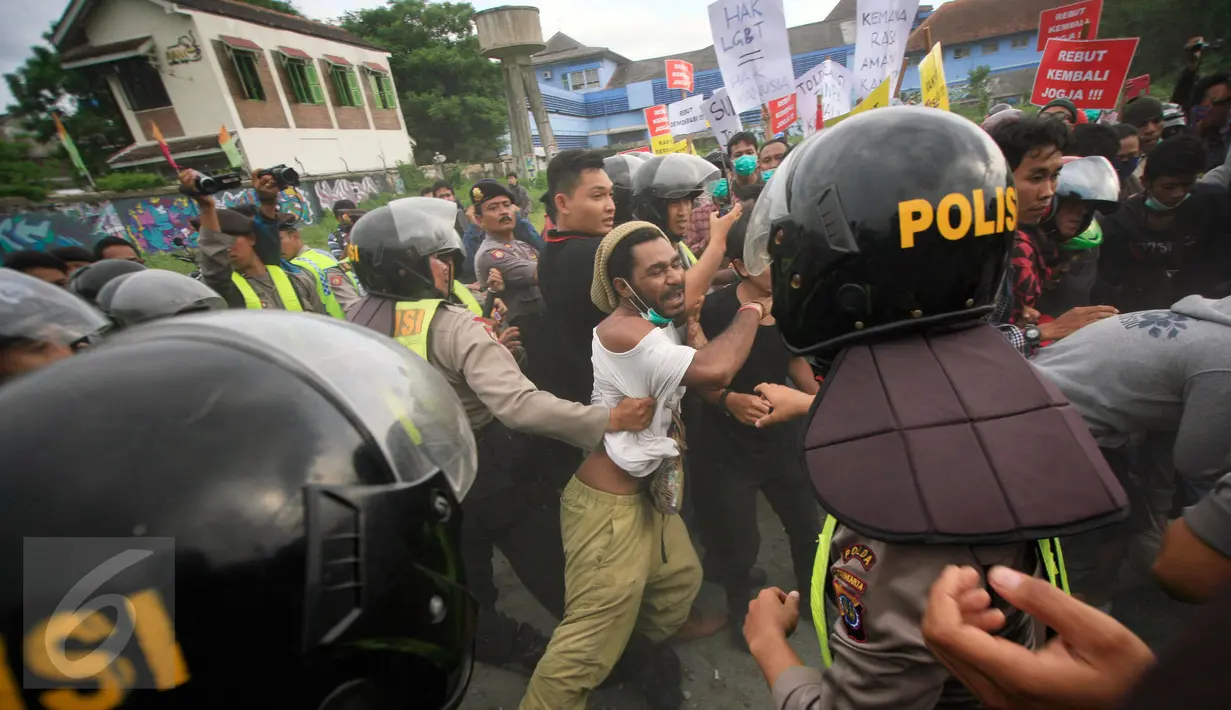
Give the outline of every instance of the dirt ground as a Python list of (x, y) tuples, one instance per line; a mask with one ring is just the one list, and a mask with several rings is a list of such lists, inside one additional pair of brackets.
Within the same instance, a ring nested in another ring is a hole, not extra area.
[[(686, 672), (683, 687), (687, 698), (680, 708), (714, 710), (772, 709), (772, 697), (753, 658), (735, 647), (727, 628), (715, 636), (676, 647)], [(1156, 649), (1176, 632), (1191, 608), (1171, 601), (1156, 589), (1139, 589), (1116, 598), (1112, 612)], [(513, 710), (518, 706), (528, 680), (525, 676), (480, 664), (476, 670), (461, 710)], [(758, 565), (768, 573), (769, 584), (792, 590), (794, 582), (785, 534), (764, 498), (759, 499), (758, 513), (762, 541)], [(549, 635), (555, 620), (525, 591), (502, 557), (496, 556), (496, 581), (500, 591), (500, 607), (511, 616), (533, 623)], [(642, 710), (648, 706), (637, 692), (616, 687), (593, 692), (588, 708), (592, 710)], [(815, 631), (810, 623), (802, 620), (790, 642), (806, 665), (820, 667), (820, 653)], [(706, 610), (721, 610), (725, 605), (720, 587), (706, 582), (697, 601)]]

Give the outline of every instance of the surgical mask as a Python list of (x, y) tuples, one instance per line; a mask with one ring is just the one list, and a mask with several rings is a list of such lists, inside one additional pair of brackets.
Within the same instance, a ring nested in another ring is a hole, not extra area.
[(1134, 157), (1117, 158), (1115, 162), (1115, 166), (1117, 173), (1121, 178), (1126, 179), (1135, 171), (1140, 162), (1140, 156), (1132, 156)]
[(1145, 205), (1150, 210), (1158, 212), (1168, 212), (1176, 209), (1186, 201), (1190, 197), (1191, 193), (1185, 194), (1183, 198), (1173, 206), (1168, 207), (1156, 201), (1152, 195), (1147, 192), (1147, 195)]
[(744, 155), (734, 159), (734, 168), (737, 175), (744, 176), (753, 174), (756, 170), (758, 162), (756, 156), (748, 155)]
[(772, 176), (775, 170), (771, 169), (772, 170), (765, 171), (761, 174), (762, 180), (768, 182)]
[(661, 327), (673, 324), (673, 320), (657, 313), (655, 309), (648, 307), (636, 291), (625, 281), (626, 286), (632, 294), (635, 301), (634, 305), (643, 319), (658, 327)]
[(713, 197), (721, 199), (727, 197), (729, 193), (729, 188), (728, 181), (724, 178), (711, 183), (710, 190)]

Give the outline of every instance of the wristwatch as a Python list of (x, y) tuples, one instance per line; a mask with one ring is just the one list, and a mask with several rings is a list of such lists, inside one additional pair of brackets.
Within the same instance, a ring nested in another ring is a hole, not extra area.
[(726, 398), (734, 391), (729, 388), (725, 388), (719, 397), (718, 402), (718, 407), (729, 417), (733, 416), (726, 404)]
[(1038, 346), (1042, 338), (1041, 331), (1037, 325), (1030, 324), (1026, 326), (1023, 330), (1024, 337), (1027, 343), (1032, 346)]

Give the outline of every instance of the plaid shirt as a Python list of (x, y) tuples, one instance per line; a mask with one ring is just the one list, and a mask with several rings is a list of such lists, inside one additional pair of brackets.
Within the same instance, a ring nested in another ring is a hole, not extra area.
[(1015, 301), (1014, 297), (1013, 274), (1009, 272), (1002, 281), (1002, 285), (997, 296), (993, 311), (988, 318), (988, 322), (998, 329), (1015, 349), (1025, 357), (1031, 357), (1035, 348), (1026, 340), (1023, 329), (1009, 322), (1014, 309)]
[(715, 205), (711, 202), (706, 202), (695, 207), (691, 214), (690, 219), (685, 231), (684, 242), (695, 255), (700, 256), (708, 243), (710, 226), (709, 221), (710, 216), (715, 210)]

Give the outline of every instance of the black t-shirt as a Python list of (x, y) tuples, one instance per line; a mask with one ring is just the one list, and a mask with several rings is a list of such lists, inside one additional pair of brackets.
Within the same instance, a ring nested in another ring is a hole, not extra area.
[(593, 374), (591, 360), (593, 330), (607, 315), (595, 306), (590, 297), (595, 259), (602, 237), (552, 231), (539, 259), (538, 274), (539, 285), (546, 308), (547, 320), (546, 326), (556, 369), (540, 386), (558, 397), (590, 405), (593, 386)]
[[(718, 456), (774, 462), (795, 456), (798, 436), (798, 423), (786, 423), (762, 429), (744, 424), (715, 405), (705, 402), (702, 406), (695, 431), (689, 431), (689, 439), (698, 444), (689, 448), (699, 456)], [(776, 326), (763, 326), (758, 328), (749, 356), (729, 386), (734, 392), (753, 395), (755, 387), (762, 383), (786, 384), (791, 357)], [(741, 304), (737, 292), (737, 284), (733, 284), (706, 296), (700, 316), (700, 323), (707, 338), (712, 340), (717, 337), (732, 323)], [(703, 446), (704, 452), (697, 451)]]

